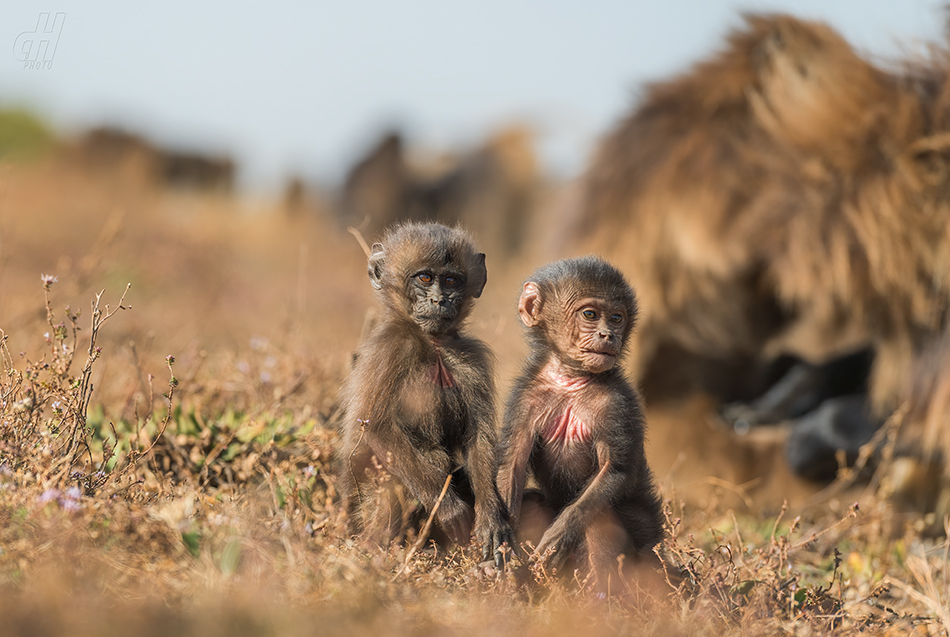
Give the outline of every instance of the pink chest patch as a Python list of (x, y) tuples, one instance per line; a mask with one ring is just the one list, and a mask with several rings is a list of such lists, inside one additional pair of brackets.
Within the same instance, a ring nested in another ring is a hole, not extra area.
[(542, 437), (546, 442), (556, 444), (563, 447), (573, 443), (590, 442), (591, 434), (589, 427), (573, 413), (572, 405), (568, 404), (564, 411), (551, 417), (546, 424), (542, 432)]
[(436, 359), (436, 363), (429, 368), (428, 373), (429, 380), (441, 388), (450, 388), (455, 386), (454, 377), (451, 372), (444, 364), (440, 353), (437, 352)]
[(591, 441), (591, 431), (587, 423), (580, 419), (574, 410), (575, 401), (580, 400), (591, 381), (590, 376), (570, 376), (560, 373), (555, 366), (549, 365), (545, 371), (548, 387), (555, 394), (567, 399), (564, 403), (563, 411), (551, 412), (541, 430), (541, 437), (545, 442), (563, 448), (576, 443), (586, 443)]

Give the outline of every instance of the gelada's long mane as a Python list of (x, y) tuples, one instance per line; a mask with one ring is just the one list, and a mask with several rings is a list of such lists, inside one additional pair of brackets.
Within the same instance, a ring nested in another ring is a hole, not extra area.
[(723, 49), (677, 77), (650, 85), (634, 109), (604, 140), (587, 173), (573, 224), (583, 238), (580, 249), (605, 252), (627, 273), (640, 298), (642, 311), (637, 356), (642, 370), (661, 343), (674, 343), (686, 350), (713, 357), (760, 357), (769, 352), (788, 351), (819, 360), (858, 344), (871, 344), (877, 352), (871, 390), (873, 402), (883, 413), (899, 404), (914, 360), (943, 327), (950, 290), (950, 125), (948, 117), (950, 55), (940, 47), (927, 60), (911, 60), (887, 70), (866, 60), (829, 26), (781, 15), (752, 15), (729, 37)]

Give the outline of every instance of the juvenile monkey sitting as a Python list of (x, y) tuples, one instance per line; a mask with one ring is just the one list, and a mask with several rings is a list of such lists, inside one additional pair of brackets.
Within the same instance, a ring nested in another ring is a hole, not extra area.
[[(435, 517), (437, 528), (455, 543), (468, 544), (473, 532), (485, 558), (502, 562), (502, 546), (512, 540), (506, 509), (496, 489), (494, 467), (495, 429), (494, 384), (490, 352), (484, 343), (461, 330), (488, 277), (484, 258), (465, 232), (436, 223), (405, 223), (387, 231), (381, 242), (373, 245), (367, 271), (381, 305), (379, 318), (358, 348), (353, 369), (341, 392), (345, 411), (340, 453), (343, 465), (340, 488), (353, 528), (372, 544), (384, 546), (404, 533), (415, 508), (429, 514), (438, 506)], [(449, 474), (453, 478), (440, 500), (440, 494)], [(381, 476), (390, 478), (383, 485), (376, 483)]]
[[(544, 529), (531, 558), (558, 567), (570, 562), (592, 570), (598, 580), (613, 567), (619, 554), (635, 557), (649, 553), (662, 537), (661, 502), (644, 454), (645, 426), (640, 397), (618, 366), (637, 316), (636, 296), (621, 273), (602, 259), (589, 257), (559, 261), (540, 268), (524, 284), (518, 307), (531, 351), (508, 399), (499, 449), (498, 488), (524, 541), (533, 529)], [(538, 485), (538, 490), (525, 490), (529, 470)]]

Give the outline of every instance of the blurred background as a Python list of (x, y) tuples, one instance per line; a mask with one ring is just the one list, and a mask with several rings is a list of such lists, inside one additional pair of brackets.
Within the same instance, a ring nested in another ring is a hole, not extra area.
[[(432, 0), (396, 4), (380, 1), (341, 3), (273, 2), (264, 8), (255, 3), (173, 1), (157, 5), (59, 0), (53, 3), (9, 2), (0, 10), (0, 40), (8, 53), (0, 55), (0, 104), (30, 109), (62, 135), (76, 135), (86, 128), (109, 124), (147, 137), (164, 146), (229, 155), (236, 161), (238, 187), (251, 193), (277, 194), (289, 173), (331, 186), (382, 132), (398, 128), (418, 146), (444, 152), (476, 146), (497, 129), (515, 123), (530, 127), (545, 171), (562, 178), (574, 175), (582, 166), (594, 142), (629, 105), (644, 83), (677, 72), (718, 46), (726, 32), (740, 23), (740, 12), (794, 12), (800, 18), (825, 20), (861, 51), (880, 58), (893, 57), (939, 37), (944, 24), (938, 0), (885, 1), (713, 2), (678, 0), (667, 2), (504, 2), (500, 0), (450, 5)], [(39, 12), (66, 13), (57, 30), (58, 42), (49, 67), (27, 70), (14, 47), (20, 33), (36, 30)]]

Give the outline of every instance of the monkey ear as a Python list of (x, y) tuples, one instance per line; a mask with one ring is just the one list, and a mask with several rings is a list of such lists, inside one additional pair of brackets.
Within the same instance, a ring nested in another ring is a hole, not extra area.
[(368, 273), (372, 286), (377, 290), (381, 289), (382, 285), (382, 274), (385, 263), (385, 253), (382, 244), (378, 243), (373, 243), (371, 250), (371, 254), (368, 263)]
[(487, 281), (487, 269), (485, 265), (485, 253), (479, 253), (475, 255), (475, 265), (469, 270), (469, 285), (471, 286), (473, 298), (479, 298)]
[(541, 307), (543, 302), (541, 293), (537, 283), (528, 281), (530, 282), (525, 283), (523, 289), (519, 302), (519, 312), (522, 322), (528, 327), (534, 327), (540, 323), (540, 319)]

